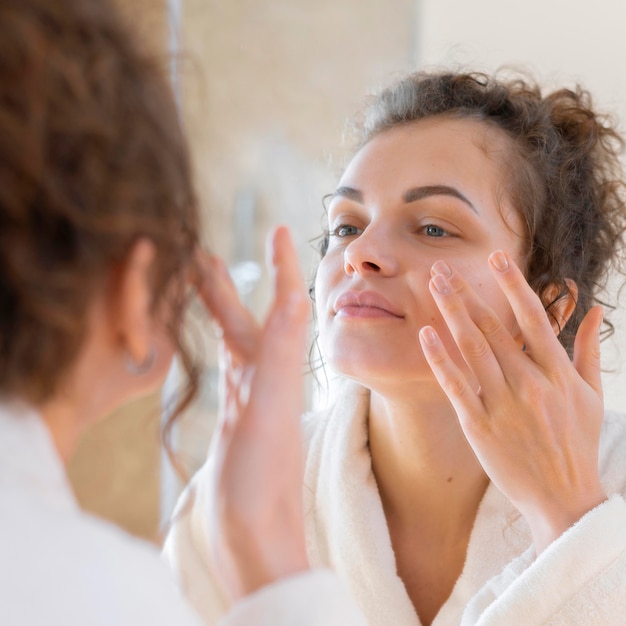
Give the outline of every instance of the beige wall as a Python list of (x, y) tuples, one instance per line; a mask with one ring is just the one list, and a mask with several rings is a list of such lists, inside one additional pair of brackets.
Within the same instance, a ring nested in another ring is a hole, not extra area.
[(282, 219), (297, 227), (297, 235), (302, 244), (319, 230), (320, 196), (332, 186), (336, 174), (329, 158), (338, 153), (345, 118), (355, 110), (367, 91), (394, 72), (406, 68), (412, 62), (414, 21), (413, 0), (396, 0), (392, 3), (378, 3), (289, 0), (188, 0), (184, 2), (182, 44), (187, 61), (183, 65), (183, 107), (194, 150), (199, 185), (209, 218), (208, 238), (213, 247), (228, 258), (234, 255), (235, 245), (231, 228), (236, 199), (242, 190), (250, 190), (258, 202), (256, 249), (260, 253), (266, 227)]

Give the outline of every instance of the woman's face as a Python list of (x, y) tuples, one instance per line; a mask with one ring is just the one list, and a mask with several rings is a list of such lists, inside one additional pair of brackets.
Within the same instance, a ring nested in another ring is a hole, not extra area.
[(458, 364), (464, 368), (463, 361), (435, 305), (428, 287), (432, 263), (440, 258), (459, 271), (515, 334), (517, 326), (511, 310), (489, 271), (486, 258), (495, 249), (505, 250), (520, 263), (524, 244), (522, 222), (505, 191), (504, 165), (510, 157), (510, 139), (501, 131), (475, 119), (428, 118), (383, 132), (365, 145), (350, 162), (330, 202), (328, 213), (330, 237), (328, 251), (319, 266), (315, 285), (317, 314), (322, 352), (333, 369), (375, 389), (377, 381), (434, 380), (417, 340), (419, 329), (427, 324), (435, 327)]

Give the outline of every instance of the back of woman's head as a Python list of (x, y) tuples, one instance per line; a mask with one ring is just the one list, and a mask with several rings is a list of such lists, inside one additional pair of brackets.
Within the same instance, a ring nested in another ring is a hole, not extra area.
[(566, 278), (575, 281), (578, 289), (576, 310), (561, 333), (561, 342), (571, 353), (575, 333), (584, 315), (596, 301), (613, 263), (617, 266), (626, 222), (623, 174), (619, 159), (623, 142), (608, 119), (593, 111), (589, 93), (577, 87), (573, 90), (563, 89), (544, 95), (538, 86), (525, 79), (502, 80), (482, 74), (445, 73), (415, 73), (396, 83), (371, 100), (359, 128), (361, 145), (388, 129), (435, 116), (467, 117), (484, 121), (501, 129), (512, 139), (513, 151), (506, 166), (506, 174), (501, 191), (507, 194), (525, 221), (527, 249), (525, 273), (529, 282), (538, 294), (544, 294), (550, 286), (558, 286), (559, 298), (568, 292)]
[[(153, 274), (155, 309), (169, 294), (192, 256), (198, 231), (197, 214), (186, 147), (164, 71), (138, 45), (107, 1), (63, 0), (0, 0), (0, 355), (0, 392), (39, 402), (50, 396), (76, 357), (86, 332), (86, 311), (96, 291), (105, 287), (108, 278), (140, 236), (155, 242), (157, 251)], [(181, 312), (182, 298), (175, 298), (173, 318)], [(179, 343), (178, 329), (172, 324), (173, 339)]]

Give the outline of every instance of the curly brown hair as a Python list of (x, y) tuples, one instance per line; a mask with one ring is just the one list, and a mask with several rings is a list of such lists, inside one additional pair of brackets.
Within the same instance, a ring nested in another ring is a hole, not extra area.
[[(545, 304), (547, 312), (558, 299), (570, 293), (566, 279), (574, 280), (578, 288), (576, 309), (560, 334), (561, 343), (571, 355), (576, 331), (585, 314), (600, 298), (611, 269), (622, 269), (621, 253), (626, 221), (624, 177), (619, 157), (624, 143), (610, 118), (593, 111), (590, 93), (580, 88), (562, 89), (544, 95), (540, 87), (527, 78), (500, 79), (480, 73), (418, 72), (404, 78), (373, 97), (356, 125), (358, 149), (374, 137), (392, 128), (436, 116), (477, 119), (501, 129), (512, 139), (513, 148), (503, 186), (522, 217), (526, 230), (526, 277), (537, 294), (544, 294), (549, 287), (556, 286), (559, 292), (555, 299)], [(319, 247), (322, 256), (326, 253), (329, 237), (325, 234)], [(606, 334), (612, 334), (613, 326), (607, 321)]]
[(0, 392), (40, 404), (51, 396), (76, 358), (86, 332), (86, 314), (90, 301), (116, 264), (123, 263), (132, 245), (142, 236), (154, 241), (157, 251), (154, 269), (154, 311), (174, 292), (169, 332), (179, 351), (190, 381), (178, 407), (191, 400), (197, 386), (197, 371), (182, 340), (180, 320), (185, 304), (182, 278), (197, 245), (199, 218), (186, 145), (164, 67), (145, 51), (109, 2), (77, 0), (0, 1), (0, 354)]

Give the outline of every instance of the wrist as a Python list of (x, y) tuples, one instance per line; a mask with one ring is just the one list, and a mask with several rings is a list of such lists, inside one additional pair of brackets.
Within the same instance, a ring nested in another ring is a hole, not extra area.
[(532, 512), (523, 514), (530, 528), (537, 556), (588, 513), (608, 499), (604, 490), (600, 488), (575, 499), (555, 501)]
[(266, 586), (309, 569), (301, 515), (284, 515), (280, 523), (275, 520), (268, 524), (258, 523), (251, 528), (248, 524), (245, 529), (232, 524), (223, 536), (223, 549), (228, 553), (231, 572), (230, 597), (234, 602)]
[[(304, 549), (295, 549), (284, 546), (277, 550), (247, 550), (241, 553), (240, 563), (237, 567), (238, 575), (238, 582), (233, 591), (233, 601), (236, 601), (266, 586), (303, 572), (310, 568)], [(274, 543), (274, 548), (278, 547), (278, 543)]]

